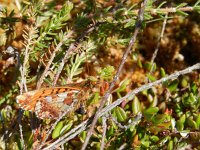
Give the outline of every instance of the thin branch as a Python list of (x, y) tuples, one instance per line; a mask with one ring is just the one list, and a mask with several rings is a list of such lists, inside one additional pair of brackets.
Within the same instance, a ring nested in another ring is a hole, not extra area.
[(114, 78), (109, 87), (109, 88), (101, 100), (99, 110), (98, 108), (97, 112), (94, 117), (93, 121), (89, 130), (87, 134), (86, 138), (82, 147), (81, 150), (85, 150), (89, 141), (90, 138), (92, 134), (98, 118), (99, 112), (103, 109), (104, 105), (110, 94), (112, 90), (115, 85), (115, 84), (118, 79), (127, 58), (127, 57), (131, 50), (134, 43), (135, 43), (136, 39), (137, 36), (142, 25), (143, 18), (145, 6), (146, 6), (147, 0), (144, 0), (143, 7), (142, 5), (138, 15), (138, 20), (135, 26), (135, 30), (133, 35), (129, 43), (129, 45), (128, 47), (123, 55), (122, 59), (116, 74), (114, 77)]
[(71, 36), (73, 32), (69, 32), (68, 34), (64, 36), (56, 47), (52, 54), (50, 59), (46, 67), (45, 68), (45, 69), (39, 80), (37, 84), (37, 89), (39, 89), (40, 88), (42, 84), (44, 79), (48, 74), (49, 69), (55, 57), (57, 52), (59, 51), (61, 47), (67, 39)]
[(54, 77), (53, 86), (55, 86), (60, 75), (63, 69), (65, 63), (67, 59), (68, 59), (75, 49), (76, 48), (74, 43), (72, 43), (69, 48), (65, 54), (65, 55), (60, 64), (58, 68), (58, 70), (55, 76)]
[[(99, 112), (98, 117), (100, 117), (104, 115), (113, 109), (117, 106), (121, 104), (122, 102), (130, 97), (132, 97), (138, 93), (144, 91), (142, 90), (147, 90), (151, 88), (156, 85), (160, 84), (168, 80), (172, 80), (173, 79), (178, 78), (178, 76), (190, 73), (195, 70), (196, 70), (200, 69), (200, 63), (198, 63), (194, 65), (183, 70), (179, 71), (176, 72), (168, 76), (162, 78), (154, 82), (150, 83), (149, 83), (138, 88), (129, 92), (128, 94), (123, 97), (116, 100), (116, 101), (109, 105), (104, 108)], [(47, 147), (42, 150), (48, 150), (58, 146), (61, 145), (69, 140), (70, 140), (75, 137), (80, 133), (85, 130), (90, 125), (91, 121), (92, 120), (88, 119), (73, 129), (69, 132), (64, 135), (54, 142), (52, 143)], [(132, 122), (136, 122), (135, 123), (140, 120), (142, 115), (141, 114), (137, 114), (139, 115), (136, 115), (135, 120)]]
[[(23, 65), (19, 64), (20, 67), (19, 68), (21, 75), (20, 92), (21, 95), (23, 93), (23, 89), (24, 89), (26, 93), (27, 91), (26, 79), (27, 71), (27, 65), (29, 58), (29, 56), (32, 44), (33, 44), (33, 40), (35, 36), (34, 36), (37, 31), (37, 28), (32, 26), (30, 26), (30, 27), (26, 29), (30, 32), (26, 33), (28, 32), (24, 31), (25, 35), (24, 33), (24, 37), (26, 40), (28, 42), (24, 44), (26, 44), (25, 49), (24, 60)], [(23, 110), (20, 109), (19, 112), (18, 116), (18, 120), (20, 135), (21, 141), (24, 148), (25, 149), (26, 149), (23, 137), (23, 131), (21, 123), (21, 119), (23, 114)], [(19, 59), (18, 62), (19, 63), (20, 63)]]
[[(27, 70), (26, 72), (26, 67), (29, 57), (29, 48), (31, 47), (29, 47), (31, 44), (31, 39), (28, 39), (27, 41), (27, 45), (25, 49), (25, 52), (23, 65), (21, 69), (21, 84), (22, 86), (21, 87), (22, 89), (20, 89), (20, 93), (21, 95), (23, 91), (23, 86), (26, 93), (27, 91), (26, 80), (26, 76)], [(31, 36), (30, 32), (29, 31), (29, 36)]]
[[(23, 36), (26, 41), (26, 43), (24, 43), (25, 47), (25, 49), (24, 60), (23, 65), (20, 66), (21, 80), (20, 90), (20, 94), (22, 94), (24, 88), (25, 92), (27, 92), (26, 78), (27, 74), (27, 65), (29, 58), (30, 51), (32, 50), (32, 46), (34, 45), (34, 38), (36, 38), (37, 34), (36, 36), (37, 31), (37, 27), (36, 27), (31, 26), (29, 27), (25, 30), (24, 29), (24, 33)], [(27, 32), (28, 30), (28, 34)]]
[(127, 143), (125, 143), (121, 145), (118, 150), (122, 150), (125, 149), (126, 145), (127, 147)]
[(20, 0), (15, 0), (15, 3), (19, 11), (19, 16), (22, 17), (21, 9), (21, 5), (19, 1)]
[(25, 148), (26, 150), (26, 148), (23, 136), (23, 131), (21, 123), (21, 121), (23, 114), (23, 110), (21, 109), (20, 108), (17, 120), (18, 121), (20, 134), (21, 142), (24, 150)]
[(104, 150), (105, 142), (106, 137), (107, 123), (106, 125), (107, 117), (105, 116), (102, 117), (102, 122), (103, 132), (102, 139), (101, 143), (100, 150)]
[(111, 113), (109, 113), (109, 117), (118, 127), (122, 129), (127, 128), (124, 126), (120, 123), (119, 123), (115, 117), (113, 117)]
[[(151, 64), (150, 73), (149, 71), (148, 75), (152, 74), (153, 69), (155, 65), (154, 62), (155, 59), (157, 55), (158, 51), (160, 47), (160, 43), (163, 37), (166, 26), (168, 16), (168, 12), (165, 16), (165, 17), (162, 28), (160, 36), (158, 38), (156, 47), (151, 59)], [(147, 82), (148, 80), (148, 76), (146, 80)]]
[(142, 115), (140, 112), (139, 115), (138, 113), (134, 119), (135, 120), (130, 123), (131, 124), (126, 125), (122, 125), (122, 124), (118, 122), (116, 118), (111, 115), (113, 114), (110, 114), (110, 117), (117, 126), (121, 128), (126, 130), (135, 125), (138, 124), (142, 117)]
[[(156, 48), (151, 59), (151, 63), (152, 65), (157, 55), (157, 53), (159, 49), (161, 40), (162, 40), (166, 26), (168, 16), (168, 12), (165, 16), (165, 17), (162, 28), (161, 33), (158, 39), (157, 43)], [(153, 66), (150, 71), (151, 74), (153, 68)]]
[(166, 8), (152, 9), (148, 10), (152, 13), (150, 14), (158, 14), (159, 13), (160, 15), (161, 11), (163, 13), (177, 13), (175, 12), (180, 11), (189, 12), (194, 11), (194, 7), (192, 7), (188, 6), (188, 7), (174, 8)]
[[(191, 6), (186, 6), (188, 7), (174, 8), (176, 7), (166, 8), (155, 8), (153, 9), (151, 8), (147, 10), (145, 11), (148, 12), (151, 14), (155, 14), (153, 15), (160, 14), (175, 13), (178, 11), (189, 12), (196, 10), (195, 9), (195, 7)], [(138, 13), (139, 10), (134, 10), (133, 9), (134, 13)]]

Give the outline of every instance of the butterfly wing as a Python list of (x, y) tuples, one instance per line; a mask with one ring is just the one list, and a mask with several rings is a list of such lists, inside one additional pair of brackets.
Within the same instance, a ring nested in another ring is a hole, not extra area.
[(36, 102), (34, 98), (33, 98), (37, 91), (32, 91), (25, 93), (21, 95), (18, 95), (16, 98), (16, 100), (19, 105), (22, 109), (30, 111), (34, 111), (35, 105), (37, 101)]
[(58, 118), (64, 111), (67, 111), (71, 105), (78, 101), (78, 98), (82, 98), (80, 96), (81, 90), (80, 88), (72, 87), (59, 87), (55, 88), (48, 88), (32, 91), (25, 93), (16, 97), (18, 103), (22, 109), (35, 112), (38, 117), (42, 119), (48, 119), (46, 118), (54, 119)]
[(35, 108), (35, 112), (38, 117), (42, 119), (48, 119), (46, 118), (56, 119), (60, 117), (64, 112), (69, 111), (78, 103), (78, 96), (80, 99), (80, 91), (79, 91), (71, 90), (73, 91), (63, 92), (65, 93), (55, 94), (50, 96), (42, 97), (37, 101)]

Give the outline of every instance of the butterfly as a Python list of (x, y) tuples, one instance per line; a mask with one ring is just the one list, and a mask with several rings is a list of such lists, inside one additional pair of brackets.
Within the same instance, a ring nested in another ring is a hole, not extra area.
[(72, 84), (61, 87), (57, 87), (43, 88), (40, 89), (27, 92), (16, 97), (17, 102), (22, 109), (29, 111), (35, 112), (36, 116), (41, 119), (56, 119), (60, 117), (64, 112), (69, 110), (70, 107), (75, 107), (81, 100), (85, 99), (85, 93), (87, 89), (87, 84), (83, 83), (80, 83), (76, 84)]

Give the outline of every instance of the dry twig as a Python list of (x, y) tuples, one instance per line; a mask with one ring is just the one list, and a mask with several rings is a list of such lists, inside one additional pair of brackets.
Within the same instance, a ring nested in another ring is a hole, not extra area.
[(102, 118), (102, 124), (103, 130), (102, 139), (101, 143), (100, 150), (103, 150), (104, 149), (106, 134), (107, 127), (106, 120), (107, 122), (107, 118), (108, 117), (104, 116)]
[[(166, 26), (168, 16), (168, 12), (165, 16), (165, 17), (162, 28), (160, 36), (158, 38), (156, 47), (151, 59), (151, 66), (149, 74), (148, 72), (149, 75), (152, 74), (153, 69), (155, 64), (154, 65), (154, 61), (157, 55), (160, 45), (160, 43), (163, 37)], [(146, 78), (146, 81), (148, 81), (148, 78)]]

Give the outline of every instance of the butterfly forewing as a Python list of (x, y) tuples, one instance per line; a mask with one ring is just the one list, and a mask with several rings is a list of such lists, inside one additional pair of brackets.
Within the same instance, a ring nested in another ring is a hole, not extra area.
[(63, 112), (68, 111), (69, 107), (76, 104), (81, 97), (81, 88), (70, 86), (64, 86), (66, 87), (46, 88), (42, 89), (28, 92), (23, 94), (16, 97), (17, 101), (22, 109), (35, 112), (38, 117), (42, 119), (48, 119), (46, 118), (53, 119), (57, 119)]

